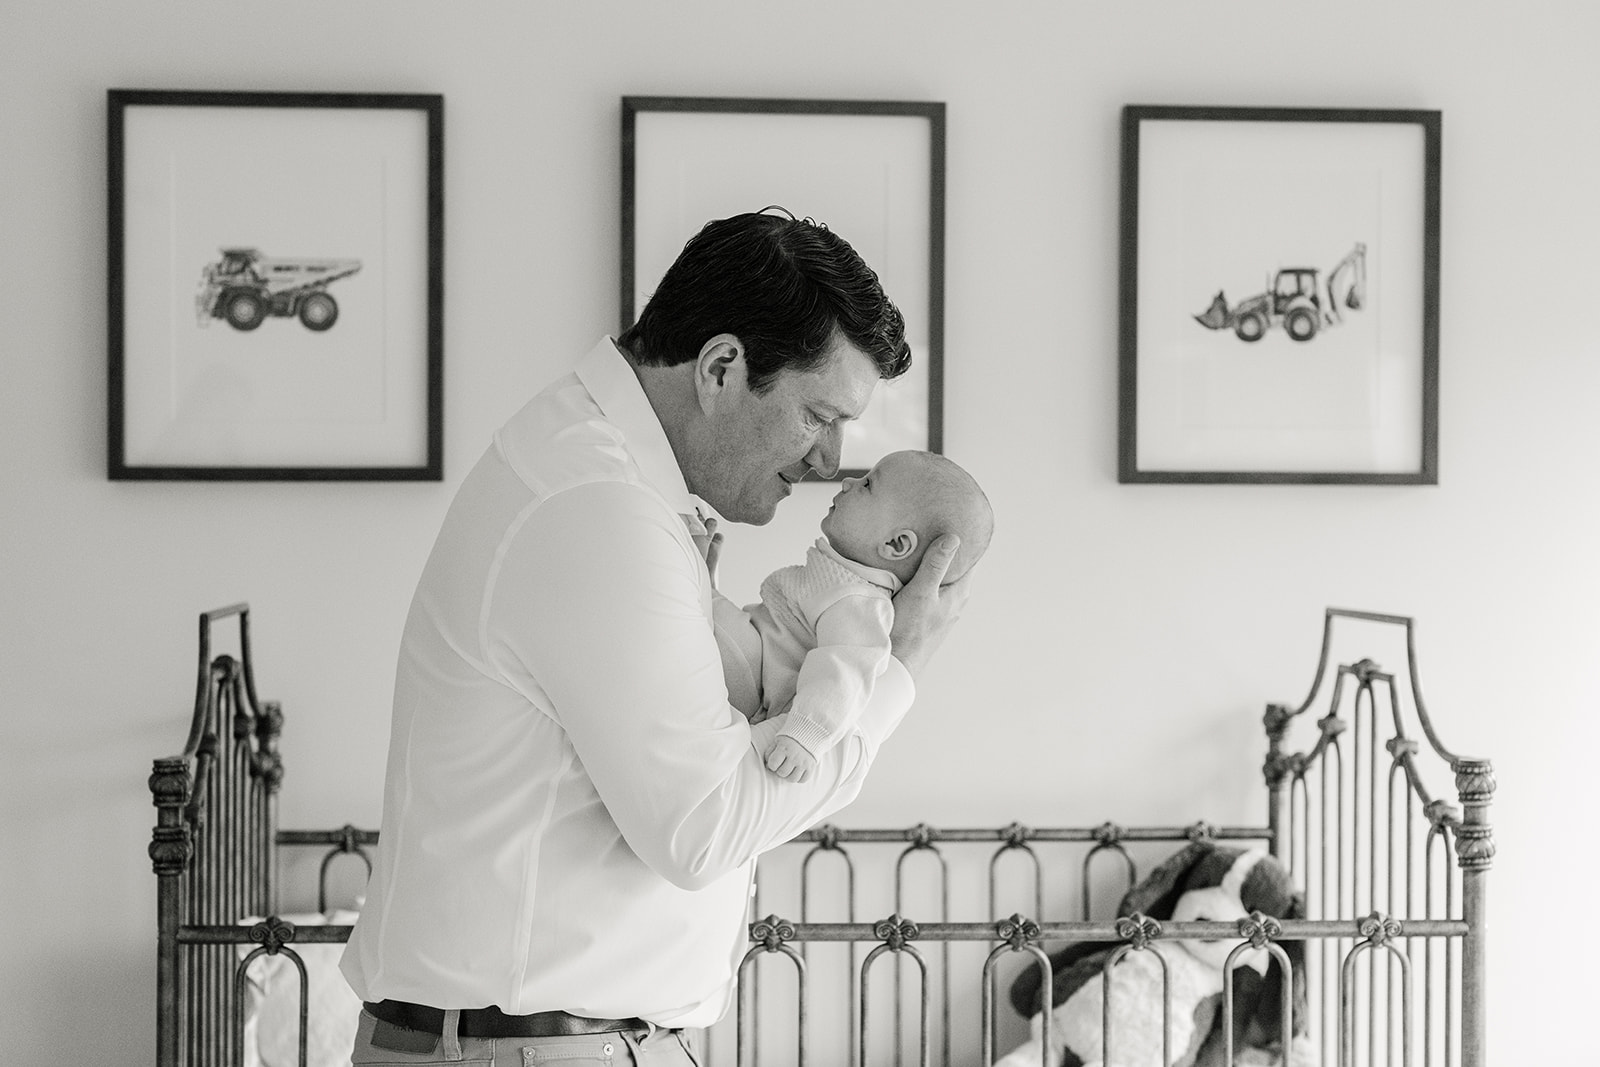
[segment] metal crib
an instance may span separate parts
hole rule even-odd
[[[817,827],[763,859],[735,1012],[702,1036],[703,1057],[711,1064],[986,1065],[1027,1034],[1027,1022],[999,1003],[998,989],[1023,966],[1040,966],[1049,989],[1049,947],[1073,941],[1116,945],[1105,969],[1166,939],[1221,940],[1271,953],[1290,975],[1284,944],[1303,943],[1308,1008],[1294,1065],[1480,1067],[1484,1064],[1485,893],[1495,848],[1487,816],[1496,786],[1489,761],[1455,755],[1443,745],[1420,693],[1413,619],[1328,608],[1315,676],[1304,702],[1266,707],[1265,824],[1217,827],[1203,820],[1166,826],[938,828],[924,824],[898,829]],[[238,604],[200,615],[198,680],[191,731],[180,755],[156,760],[150,783],[158,818],[148,850],[157,876],[157,1067],[206,1067],[243,1064],[248,968],[263,955],[285,955],[299,972],[301,1064],[305,1064],[306,972],[295,946],[345,940],[349,926],[300,926],[278,919],[280,857],[308,847],[325,849],[316,876],[318,911],[326,910],[329,864],[342,855],[365,860],[378,835],[366,829],[284,830],[277,827],[282,710],[257,699],[249,648],[249,606]],[[1163,922],[1144,915],[1095,915],[1096,908],[1166,849],[1200,839],[1265,846],[1286,867],[1305,896],[1305,919],[1253,914],[1237,923]],[[1334,665],[1336,622],[1403,634],[1405,665],[1398,678],[1365,657]],[[237,623],[234,651],[213,654],[215,627]],[[1170,1004],[1140,1005],[1171,1035]],[[1451,776],[1457,801],[1436,794],[1440,774]],[[1225,970],[1224,1019],[1232,1010],[1232,969]],[[1286,989],[1282,1033],[1293,1032]]]

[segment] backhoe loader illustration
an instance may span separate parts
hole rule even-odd
[[[1343,320],[1342,307],[1359,310],[1366,301],[1366,245],[1359,244],[1326,274],[1326,285],[1319,285],[1319,272],[1316,268],[1298,267],[1280,269],[1265,291],[1245,298],[1231,308],[1220,289],[1205,313],[1194,315],[1195,320],[1213,331],[1230,327],[1241,341],[1252,342],[1260,340],[1271,326],[1279,323],[1292,339],[1299,342],[1309,341],[1325,326],[1339,325]]]
[[[306,328],[320,332],[329,329],[338,318],[338,304],[326,290],[329,283],[360,271],[362,261],[353,259],[270,258],[251,248],[222,248],[220,261],[205,265],[196,299],[197,320],[202,327],[212,318],[222,318],[239,331],[255,330],[268,315],[287,317],[297,316]]]

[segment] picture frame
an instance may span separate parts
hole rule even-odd
[[[658,281],[686,242],[708,221],[775,206],[819,221],[845,238],[880,277],[887,294],[903,312],[913,356],[912,368],[898,379],[880,382],[863,416],[845,425],[842,464],[834,479],[863,475],[883,454],[906,448],[942,452],[945,168],[945,105],[941,102],[864,100],[623,96],[621,112],[621,330],[632,324]]]
[[[1437,484],[1441,112],[1434,110],[1153,106],[1129,105],[1122,112],[1118,479],[1122,483]]]
[[[112,480],[306,481],[440,481],[443,473],[443,97],[439,94],[271,92],[111,89],[108,93],[108,477]]]

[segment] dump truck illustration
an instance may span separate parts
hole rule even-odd
[[[1358,311],[1366,301],[1365,243],[1357,243],[1352,251],[1327,272],[1325,285],[1320,282],[1318,269],[1309,267],[1282,268],[1269,280],[1266,291],[1247,297],[1230,307],[1223,292],[1219,290],[1207,310],[1194,316],[1200,324],[1214,330],[1232,328],[1239,339],[1248,342],[1259,341],[1271,326],[1280,325],[1294,341],[1304,342],[1313,339],[1323,327],[1337,325],[1343,322],[1342,307]]]
[[[320,332],[329,329],[339,317],[338,303],[325,289],[332,282],[360,271],[360,259],[267,258],[254,248],[222,248],[221,259],[204,267],[196,302],[197,319],[203,327],[213,318],[222,318],[239,331],[255,330],[267,316],[298,317],[306,328]]]

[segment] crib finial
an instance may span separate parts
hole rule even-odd
[[[1138,911],[1131,915],[1117,919],[1115,925],[1117,936],[1128,942],[1133,949],[1140,950],[1145,948],[1153,941],[1161,937],[1163,932],[1161,923],[1157,920]]]
[[[1400,921],[1381,912],[1375,911],[1359,920],[1358,929],[1360,935],[1374,946],[1380,947],[1389,941],[1402,936],[1403,927]]]
[[[898,952],[905,948],[907,942],[917,939],[921,934],[916,923],[902,918],[897,912],[874,925],[874,936],[883,941],[889,949]]]
[[[276,916],[271,916],[251,926],[247,932],[250,940],[259,944],[269,955],[276,955],[295,939],[296,929],[293,924]]]
[[[1041,936],[1040,926],[1033,920],[1022,916],[1015,912],[1010,918],[998,921],[995,925],[997,939],[1008,943],[1012,951],[1022,951],[1030,944],[1038,941]]]
[[[1237,928],[1240,937],[1250,943],[1254,949],[1264,949],[1268,943],[1282,939],[1283,933],[1279,920],[1256,909],[1248,917],[1239,920]]]
[[[776,952],[781,950],[785,942],[795,938],[796,932],[794,924],[788,920],[780,918],[770,913],[766,918],[752,924],[750,930],[750,939],[758,943],[769,952]]]

